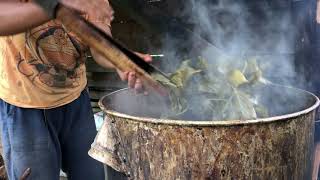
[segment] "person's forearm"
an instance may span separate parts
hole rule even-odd
[[[114,65],[110,63],[107,59],[97,52],[95,49],[91,48],[90,47],[91,54],[96,62],[98,64],[104,68],[111,69],[115,69]],[[106,33],[110,36],[112,36],[111,32],[110,27],[107,26],[102,24],[94,24],[97,26]]]
[[[48,16],[40,7],[35,4],[31,3],[9,2],[0,2],[0,36],[12,35],[15,34],[20,33],[32,28],[40,25],[44,23],[49,20]]]
[[[92,48],[89,50],[91,50],[91,54],[93,57],[93,58],[96,62],[98,64],[102,67],[108,69],[115,69],[114,65],[113,65],[105,58],[97,52]]]

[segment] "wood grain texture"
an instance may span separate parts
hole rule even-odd
[[[162,95],[166,95],[167,93],[166,89],[156,81],[147,73],[135,64],[120,50],[111,42],[104,37],[109,37],[107,34],[103,35],[91,26],[90,27],[86,21],[71,10],[67,8],[62,6],[57,13],[57,19],[61,20],[67,29],[71,30],[87,44],[91,47],[95,49],[102,55],[110,61],[115,67],[124,72],[135,72],[137,77],[142,81],[147,90],[151,91],[155,91]]]

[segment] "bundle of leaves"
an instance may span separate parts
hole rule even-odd
[[[214,63],[210,64],[204,59],[200,57],[195,61],[187,60],[183,62],[177,70],[169,75],[169,80],[155,76],[153,77],[170,90],[170,101],[172,111],[163,115],[163,117],[172,118],[187,112],[194,114],[197,118],[205,120],[243,120],[267,117],[268,115],[267,109],[257,102],[257,87],[261,84],[262,76],[262,72],[259,67],[255,58],[253,58],[243,61],[237,61],[237,64],[232,61],[226,61],[223,63]]]

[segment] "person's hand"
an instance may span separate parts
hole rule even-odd
[[[135,72],[123,72],[117,69],[117,71],[121,79],[121,80],[126,81],[128,82],[128,86],[133,89],[135,89],[137,93],[144,92],[142,81],[138,78],[137,77]],[[116,67],[110,63],[105,57],[98,53],[95,49],[91,48],[91,53],[95,61],[101,66],[105,68],[110,68],[114,69]],[[152,61],[152,57],[151,56],[147,54],[143,54],[135,52],[135,54],[142,58],[143,60],[147,62],[151,62]],[[145,93],[147,93],[146,91]]]
[[[74,9],[78,11],[87,18],[86,19],[95,24],[103,24],[106,26],[110,26],[110,22],[113,20],[114,16],[114,12],[108,1],[109,0],[96,0],[92,1],[88,0],[60,0],[61,4]]]
[[[128,87],[137,90],[135,91],[139,93],[143,92],[146,93],[148,92],[144,92],[144,90],[142,82],[138,77],[137,79],[135,72],[123,72],[119,70],[117,70],[118,73],[122,81],[128,81]],[[147,62],[151,62],[152,61],[152,57],[150,55],[146,54],[139,53],[135,52],[135,54],[136,54],[140,57]]]

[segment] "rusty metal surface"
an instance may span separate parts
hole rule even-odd
[[[262,123],[248,123],[233,125],[212,125],[192,126],[177,124],[167,124],[142,121],[133,120],[129,115],[127,118],[114,113],[107,113],[107,117],[102,129],[98,134],[92,148],[89,153],[91,156],[115,169],[128,175],[130,179],[145,180],[171,180],[179,179],[183,180],[200,179],[212,179],[216,180],[223,179],[267,180],[271,179],[275,180],[279,179],[292,180],[310,179],[312,170],[314,122],[315,110],[319,103],[316,97],[312,109],[304,113],[296,114],[296,116],[285,116],[290,118]]]

